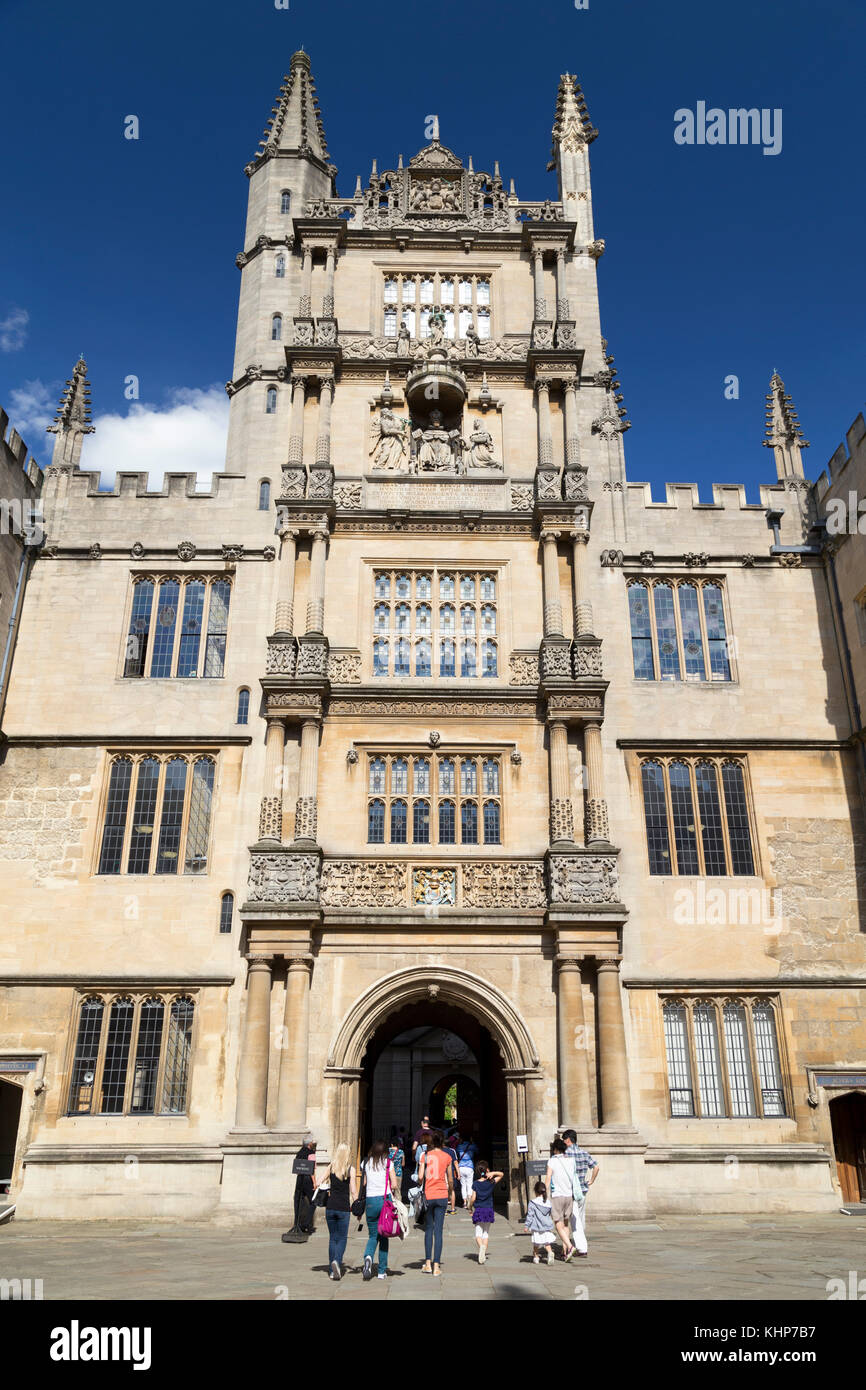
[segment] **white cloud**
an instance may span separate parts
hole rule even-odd
[[[197,472],[199,486],[208,483],[213,472],[224,469],[229,403],[223,386],[213,385],[205,389],[175,388],[168,393],[166,404],[161,407],[134,401],[125,415],[111,413],[94,416],[95,433],[85,438],[80,467],[101,474],[100,487],[113,487],[116,471],[149,473],[149,488],[159,490],[165,472]],[[64,387],[32,379],[10,393],[9,413],[11,422],[43,464],[48,461],[54,443],[43,434],[54,415]]]
[[[12,307],[4,320],[0,320],[0,349],[4,352],[14,352],[19,350],[24,346],[29,320],[29,312],[21,307]]]
[[[112,487],[116,472],[148,472],[150,489],[159,489],[164,472],[197,472],[199,484],[209,481],[212,473],[224,469],[229,406],[224,387],[215,385],[203,390],[180,388],[171,391],[163,408],[133,402],[127,415],[109,414],[94,416],[95,433],[85,440],[81,463],[84,470],[101,472],[100,487]]]

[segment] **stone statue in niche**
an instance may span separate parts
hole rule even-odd
[[[442,413],[434,409],[430,413],[428,429],[413,429],[412,436],[417,446],[417,467],[419,472],[458,472],[455,456],[455,448],[460,437],[460,431],[455,429],[449,431],[442,427]],[[456,458],[459,459],[459,451]]]
[[[464,335],[466,355],[470,357],[478,357],[480,352],[481,338],[474,326],[470,324],[467,328]]]
[[[404,323],[401,323],[397,336],[397,357],[408,357],[409,353],[410,339],[410,334],[409,330]]]
[[[468,441],[469,457],[469,466],[475,468],[490,468],[501,469],[504,465],[495,457],[493,440],[490,433],[480,421],[475,421]]]
[[[408,456],[407,421],[394,415],[388,407],[383,406],[371,423],[369,454],[372,458],[372,467],[377,470],[396,471],[408,471]]]
[[[430,314],[428,345],[429,348],[438,348],[443,346],[445,341],[445,332],[446,322],[444,314],[440,309],[436,309]]]
[[[411,209],[416,211],[435,212],[460,212],[457,196],[452,185],[435,177],[428,183],[419,181],[414,186],[411,198]]]

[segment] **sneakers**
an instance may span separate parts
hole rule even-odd
[[[570,1262],[575,1253],[574,1247],[570,1247],[564,1257],[564,1262]]]
[[[372,1258],[369,1255],[364,1257],[363,1272],[363,1277],[364,1281],[370,1280],[373,1276]]]
[[[554,1265],[554,1254],[553,1247],[548,1246],[547,1255],[547,1265]]]
[[[340,1266],[337,1260],[331,1261],[331,1272],[330,1277],[335,1280],[339,1281],[342,1276]]]
[[[383,1280],[387,1278],[387,1271],[380,1271],[377,1276],[379,1280]]]
[[[487,1256],[485,1248],[482,1246],[479,1247],[478,1260],[479,1264],[485,1264]]]
[[[538,1255],[534,1255],[532,1258],[532,1262],[537,1265],[541,1262]]]

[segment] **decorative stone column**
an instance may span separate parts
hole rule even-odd
[[[336,247],[329,246],[326,251],[326,283],[322,307],[322,317],[327,318],[334,318],[334,287],[336,252]]]
[[[278,597],[276,606],[275,633],[289,634],[293,633],[294,613],[294,595],[296,558],[298,530],[288,527],[281,527],[279,533],[281,544],[278,583]]]
[[[302,841],[315,845],[317,837],[317,794],[319,723],[313,719],[303,721],[301,735],[299,782],[299,793],[296,806],[295,827],[295,842]]]
[[[593,635],[593,612],[587,589],[587,571],[586,558],[589,535],[586,531],[578,530],[572,533],[573,555],[573,584],[574,630],[575,637],[589,636]]]
[[[577,377],[567,377],[563,379],[565,415],[565,468],[571,470],[580,468],[580,457],[577,412]]]
[[[553,447],[549,392],[549,384],[547,380],[542,379],[535,382],[538,407],[538,468],[553,468]]]
[[[572,848],[574,839],[573,812],[570,788],[568,752],[567,725],[558,719],[549,725],[550,793],[550,838],[552,846]]]
[[[541,531],[543,570],[544,637],[563,636],[562,608],[560,594],[557,541],[561,532],[553,530]]]
[[[601,722],[596,720],[589,720],[584,725],[584,746],[587,777],[587,792],[585,808],[585,828],[587,845],[609,842],[609,831],[608,810],[604,790],[603,757],[601,739]]]
[[[561,246],[556,248],[556,283],[557,305],[557,320],[569,320],[569,303],[566,291],[565,262],[565,248]]]
[[[311,301],[312,269],[313,252],[311,248],[304,246],[302,252],[302,268],[301,291],[299,305],[299,318],[309,318],[312,312]]]
[[[312,545],[309,596],[307,606],[306,634],[324,634],[324,612],[325,570],[328,533],[325,528],[319,527],[312,532]]]
[[[292,390],[288,458],[289,465],[298,466],[303,466],[304,406],[305,402],[306,380],[303,376],[295,376],[292,380],[291,386]]]
[[[283,773],[283,763],[285,736],[285,727],[282,718],[269,717],[267,721],[266,754],[264,789],[260,807],[259,840],[278,844],[282,843]]]
[[[322,377],[320,384],[318,427],[315,458],[317,464],[330,465],[331,423],[331,407],[333,398],[334,384],[333,377]]]
[[[306,1127],[308,1061],[309,1057],[310,961],[308,957],[296,957],[289,960],[288,967],[278,1090],[276,1127],[279,1131]]]
[[[546,300],[544,292],[543,267],[543,254],[541,249],[533,248],[532,253],[534,285],[534,317],[536,321],[547,319]]]
[[[248,961],[248,979],[246,1013],[244,1021],[239,1065],[236,1113],[236,1125],[241,1128],[264,1127],[266,1123],[270,1037],[270,994],[272,962],[267,957],[249,956]]]
[[[598,1054],[603,1128],[615,1127],[632,1128],[632,1116],[627,1057],[618,958],[600,959],[597,966],[598,990]]]
[[[559,1089],[559,1126],[570,1126],[578,1129],[591,1127],[592,1120],[588,1041],[584,1012],[580,957],[557,959],[558,1057]]]

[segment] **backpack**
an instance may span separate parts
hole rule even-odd
[[[386,1165],[385,1192],[382,1209],[379,1215],[377,1226],[378,1234],[384,1238],[398,1236],[402,1238],[403,1231],[399,1221],[398,1214],[391,1195],[389,1178],[390,1168],[390,1157]]]

